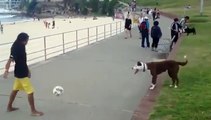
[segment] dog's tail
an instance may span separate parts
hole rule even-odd
[[[186,55],[185,54],[184,59],[187,61],[183,62],[178,62],[176,63],[182,66],[185,66],[188,62]]]

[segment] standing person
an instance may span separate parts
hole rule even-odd
[[[1,34],[3,34],[3,24],[0,25],[1,29],[0,27],[1,31]]]
[[[160,15],[159,8],[156,12],[156,19],[159,19],[160,17]]]
[[[43,21],[44,23],[46,29],[48,25],[48,22],[45,20]]]
[[[141,30],[140,26],[144,19],[142,13],[141,13],[138,20],[139,20],[139,26],[138,27],[140,34],[141,35]],[[142,36],[140,36],[140,40],[141,38]]]
[[[182,18],[179,23],[181,27],[183,33],[184,31],[185,33],[185,29],[188,27],[189,17],[189,16],[186,16]]]
[[[147,18],[145,15],[144,20],[141,24],[140,26],[142,37],[141,47],[145,48],[145,44],[144,46],[145,43],[145,39],[146,39],[147,47],[149,48],[150,47],[149,38],[149,25],[148,16]]]
[[[152,26],[151,31],[151,36],[153,41],[152,44],[151,48],[152,46],[152,51],[157,51],[158,44],[159,42],[160,37],[161,39],[162,33],[162,32],[159,26],[158,27],[159,23],[158,21],[154,21],[153,25],[155,26]]]
[[[126,35],[125,39],[129,38],[128,37],[128,34],[130,35],[130,39],[132,37],[131,30],[132,21],[130,17],[129,16],[131,15],[127,14],[127,18],[125,20],[125,29]],[[129,32],[130,33],[128,33],[128,32]]]
[[[172,50],[172,47],[174,43],[175,45],[178,39],[181,27],[179,23],[177,22],[179,21],[178,18],[174,18],[174,21],[171,25],[171,37],[172,41],[170,46],[170,50]]]
[[[53,18],[52,25],[52,29],[56,28],[55,27],[55,20]]]
[[[155,7],[154,10],[152,12],[153,21],[155,21],[156,17],[157,12],[156,14],[157,11]]]
[[[21,90],[25,91],[28,95],[28,99],[31,109],[31,115],[34,116],[42,116],[43,114],[43,113],[36,110],[34,103],[34,90],[31,84],[30,80],[31,74],[28,68],[27,63],[27,59],[25,47],[27,43],[29,38],[28,34],[24,33],[20,33],[17,37],[11,48],[10,58],[9,59],[5,67],[4,78],[7,78],[11,62],[14,61],[15,63],[14,75],[16,79],[15,79],[12,92],[11,92],[8,105],[7,107],[7,111],[10,112],[17,110],[19,109],[12,106],[14,105],[12,105],[19,90]]]

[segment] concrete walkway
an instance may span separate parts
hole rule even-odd
[[[1,76],[0,81],[0,120],[130,120],[133,113],[139,103],[140,99],[144,96],[151,82],[151,77],[149,72],[136,74],[135,76],[131,68],[138,60],[147,61],[151,61],[157,58],[158,53],[152,52],[150,48],[141,48],[138,29],[134,27],[133,31],[133,39],[124,39],[124,33],[85,47],[79,49],[38,64],[31,66],[32,76],[31,80],[35,88],[35,101],[38,110],[41,110],[46,114],[41,117],[31,117],[27,97],[24,92],[20,92],[16,100],[14,106],[20,107],[20,110],[10,113],[5,112],[10,92],[12,87],[14,77],[12,73],[6,81]],[[159,24],[162,26],[163,36],[164,39],[170,37],[170,31],[168,28],[172,20],[162,17]],[[57,85],[62,85],[65,91],[63,95],[59,97],[53,96],[52,91],[53,87]]]

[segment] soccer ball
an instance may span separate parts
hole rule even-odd
[[[63,87],[59,86],[55,86],[53,90],[53,94],[57,96],[59,96],[64,93],[64,91]]]

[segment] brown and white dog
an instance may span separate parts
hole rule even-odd
[[[185,62],[180,62],[173,60],[165,60],[157,62],[152,62],[144,63],[140,61],[138,61],[136,65],[133,67],[131,68],[135,70],[135,75],[138,71],[142,70],[144,72],[148,70],[149,70],[152,76],[152,83],[150,88],[151,90],[155,88],[157,78],[157,74],[158,75],[163,72],[167,71],[169,76],[170,76],[172,80],[172,85],[171,83],[170,87],[175,86],[173,87],[177,88],[179,83],[178,75],[179,69],[179,65],[183,66],[187,64],[188,60],[187,62],[186,56],[184,56],[184,60],[185,58],[186,60]]]

